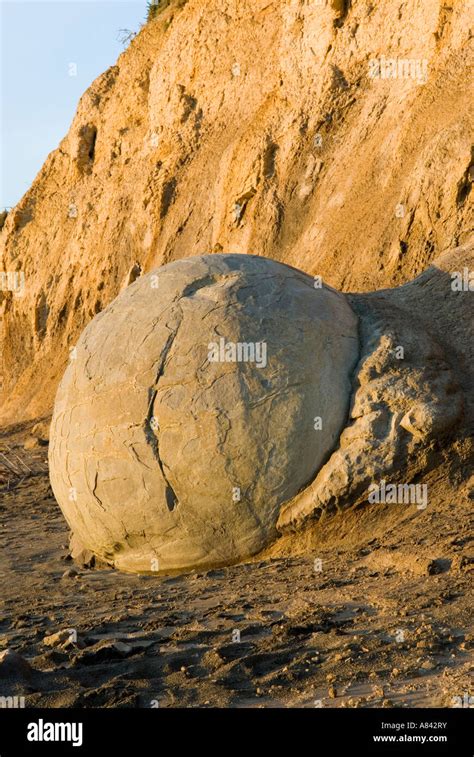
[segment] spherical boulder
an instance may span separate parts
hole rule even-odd
[[[357,319],[344,296],[291,267],[254,255],[210,255],[173,262],[137,279],[86,327],[76,346],[57,393],[50,435],[50,468],[53,491],[76,538],[103,561],[129,572],[165,572],[234,563],[257,553],[276,537],[276,524],[281,506],[309,484],[336,445],[347,416],[350,396],[350,376],[358,355]]]

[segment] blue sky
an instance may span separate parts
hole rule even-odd
[[[54,149],[68,130],[80,96],[96,77],[114,63],[124,48],[119,39],[119,29],[138,31],[146,16],[146,0],[54,0],[48,3],[41,0],[0,0],[0,208],[15,206],[29,187],[50,151]],[[72,63],[77,66],[77,76],[71,76]]]

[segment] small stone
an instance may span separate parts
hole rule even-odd
[[[62,578],[74,578],[79,576],[78,572],[75,570],[71,568],[69,568],[62,574]]]
[[[49,423],[43,422],[37,422],[33,427],[31,431],[31,435],[35,437],[39,441],[40,446],[44,446],[48,445],[49,441]]]
[[[436,664],[431,660],[425,660],[421,665],[421,669],[424,670],[432,670],[436,668]]]
[[[24,619],[20,619],[16,621],[12,624],[12,626],[13,628],[18,629],[26,628],[28,627],[28,623]]]
[[[126,655],[130,654],[133,650],[133,646],[119,641],[113,641],[113,646],[116,650],[122,654]]]
[[[9,678],[16,679],[29,678],[33,671],[29,663],[20,654],[9,648],[0,653],[0,678],[4,679]]]
[[[64,646],[73,643],[73,639],[74,637],[70,629],[65,629],[47,636],[43,637],[43,643],[46,646],[53,647]]]
[[[117,660],[129,656],[134,651],[131,645],[115,640],[108,640],[93,648],[87,648],[75,658],[75,665],[90,665],[104,663],[110,660]]]

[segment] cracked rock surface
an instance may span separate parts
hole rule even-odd
[[[157,572],[233,563],[257,553],[277,537],[276,525],[281,506],[309,484],[335,448],[349,412],[352,372],[359,357],[358,319],[345,296],[327,287],[317,288],[314,279],[295,269],[258,256],[211,255],[171,263],[135,281],[87,326],[81,337],[57,393],[50,438],[50,467],[53,490],[77,541],[108,564],[130,572]]]
[[[354,371],[350,413],[337,448],[316,475],[314,481],[281,509],[277,527],[281,533],[300,531],[308,522],[350,507],[367,505],[371,486],[378,486],[385,480],[405,485],[426,476],[450,436],[471,439],[474,418],[472,406],[473,392],[472,353],[474,317],[472,291],[453,292],[451,272],[457,268],[473,269],[474,246],[467,245],[447,252],[414,281],[396,289],[349,296],[351,306],[359,316],[360,358]]]

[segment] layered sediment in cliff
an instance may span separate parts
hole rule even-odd
[[[472,227],[473,148],[472,143],[472,8],[469,3],[432,0],[390,0],[378,5],[367,0],[307,2],[303,0],[190,0],[171,3],[144,27],[115,64],[92,84],[82,97],[69,132],[48,159],[25,196],[4,220],[0,238],[1,270],[7,275],[0,293],[2,378],[2,419],[5,423],[48,413],[69,354],[84,326],[137,276],[173,259],[211,252],[253,253],[294,265],[345,291],[361,291],[395,286],[416,277],[443,250],[468,243]]]

